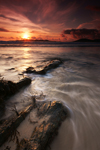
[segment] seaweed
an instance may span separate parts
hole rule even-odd
[[[15,112],[18,117],[19,115],[19,111],[18,113],[17,109],[15,104],[12,110],[13,111]]]
[[[20,134],[14,126],[12,127],[14,128],[12,128],[10,133],[9,142],[12,141],[14,142],[15,140],[17,145],[19,144],[19,138]]]

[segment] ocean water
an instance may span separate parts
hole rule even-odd
[[[50,146],[52,150],[100,150],[100,44],[87,44],[86,42],[85,46],[82,44],[59,45],[38,45],[16,46],[0,47],[0,78],[2,78],[16,82],[23,78],[25,76],[29,76],[32,80],[32,84],[26,88],[21,90],[20,92],[11,98],[6,102],[6,110],[4,118],[9,117],[13,113],[11,109],[15,104],[18,110],[20,110],[31,103],[32,103],[31,96],[34,95],[37,97],[37,101],[42,101],[55,100],[60,101],[69,109],[71,116],[64,121],[61,126],[57,135],[54,140]],[[56,58],[61,58],[64,62],[58,68],[48,71],[46,75],[26,74],[21,73],[27,68],[31,66],[36,67],[40,67],[45,64],[50,60]]]

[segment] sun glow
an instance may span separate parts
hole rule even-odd
[[[24,39],[29,39],[29,37],[27,33],[26,32],[23,36]]]

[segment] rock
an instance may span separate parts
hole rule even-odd
[[[2,117],[4,113],[5,109],[5,105],[4,101],[0,96],[0,117]]]
[[[26,69],[26,73],[31,73],[35,72],[34,68],[33,67],[29,67]]]
[[[17,83],[13,83],[12,81],[0,80],[0,97],[5,98],[6,98],[18,92],[18,90],[25,86],[29,85],[31,83],[31,79],[29,78],[25,78],[21,80]]]
[[[29,78],[25,78],[21,80],[17,83],[16,84],[19,89],[30,84],[31,84],[31,79]]]
[[[41,118],[43,118],[44,116],[44,121],[39,125],[35,128],[32,134],[30,139],[22,139],[19,145],[18,145],[16,150],[42,150],[46,149],[46,148],[51,142],[54,138],[58,131],[58,129],[62,121],[67,117],[68,117],[68,114],[66,109],[61,103],[56,101],[51,101],[53,102],[45,102],[41,104],[41,103],[37,105],[38,113],[37,115]],[[48,116],[48,118],[49,119],[45,120],[45,116]]]
[[[5,105],[4,100],[8,98],[18,92],[21,88],[30,84],[31,83],[31,79],[29,78],[25,78],[21,80],[17,83],[13,83],[12,81],[0,80],[0,116],[1,118],[3,114],[5,109]]]
[[[0,146],[5,142],[7,141],[9,137],[15,135],[15,133],[16,129],[25,118],[32,109],[33,107],[33,105],[31,105],[27,107],[23,112],[19,113],[19,115],[18,116],[13,118],[14,119],[9,119],[4,121],[4,119],[1,123],[0,121]]]
[[[56,59],[51,61],[48,63],[48,64],[39,69],[36,69],[32,67],[28,67],[26,70],[26,71],[23,72],[25,73],[31,73],[42,74],[46,74],[47,71],[55,68],[59,66],[62,62],[60,59]]]
[[[15,68],[9,68],[11,69],[7,69],[10,70],[15,70]]]

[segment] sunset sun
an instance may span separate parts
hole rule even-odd
[[[29,39],[29,38],[28,34],[24,34],[23,38],[25,39]]]

